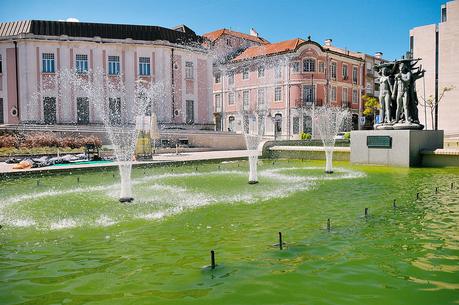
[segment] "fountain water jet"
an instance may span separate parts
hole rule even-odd
[[[104,127],[113,146],[114,154],[119,167],[120,177],[120,202],[129,202],[133,201],[131,181],[132,162],[138,135],[136,124],[138,120],[143,121],[145,116],[150,116],[155,110],[159,110],[158,103],[165,91],[162,83],[154,83],[138,80],[131,83],[125,83],[123,75],[107,75],[100,67],[83,74],[78,73],[74,70],[63,69],[47,80],[45,90],[35,93],[32,97],[39,98],[48,92],[57,96],[64,102],[70,101],[72,95],[87,97],[95,107],[95,117]]]
[[[259,105],[258,109],[251,112],[245,110],[242,114],[243,126],[243,131],[245,139],[248,152],[249,166],[249,184],[254,184],[258,183],[257,167],[258,157],[258,148],[263,136],[265,128],[265,121],[266,113],[265,109],[263,105]]]
[[[318,130],[319,136],[322,141],[325,152],[326,160],[326,164],[325,173],[329,174],[333,173],[333,154],[336,136],[340,130],[344,129],[346,123],[350,117],[350,113],[348,110],[337,107],[327,106],[317,107],[313,110],[312,115],[316,126]]]

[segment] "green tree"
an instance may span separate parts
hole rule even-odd
[[[364,108],[363,115],[367,117],[373,117],[373,122],[375,122],[375,117],[378,110],[380,108],[379,101],[376,97],[365,95],[362,96],[362,100],[364,103]]]

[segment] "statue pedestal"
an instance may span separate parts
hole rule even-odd
[[[420,166],[422,161],[421,150],[434,150],[439,148],[443,148],[443,140],[444,132],[441,130],[370,130],[366,131],[351,131],[351,154],[350,159],[352,163],[361,164],[374,164],[405,167],[416,166]]]

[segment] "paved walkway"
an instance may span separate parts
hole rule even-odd
[[[153,161],[134,161],[133,166],[152,164],[156,164],[172,162],[198,161],[205,160],[220,160],[244,158],[248,156],[248,150],[232,150],[230,151],[215,151],[193,152],[186,152],[178,154],[173,153],[153,155]],[[88,168],[109,167],[117,166],[116,162],[93,164],[77,164],[73,165],[51,166],[39,168],[23,169],[13,169],[13,164],[8,164],[4,162],[0,162],[0,174],[14,173],[35,172],[45,171],[64,170]]]

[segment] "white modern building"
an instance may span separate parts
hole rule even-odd
[[[442,88],[454,86],[455,87],[452,91],[446,92],[443,98],[438,105],[438,129],[444,130],[447,137],[455,137],[459,136],[459,124],[457,120],[459,112],[459,62],[458,58],[459,48],[459,1],[455,0],[447,3],[441,6],[440,23],[427,25],[414,28],[410,30],[410,47],[413,58],[422,58],[421,65],[426,71],[424,79],[418,80],[416,86],[418,96],[421,102],[423,98],[427,98],[431,95],[435,97],[439,98]],[[419,119],[422,124],[426,124],[429,129],[433,127],[430,113],[430,109],[419,106]]]

